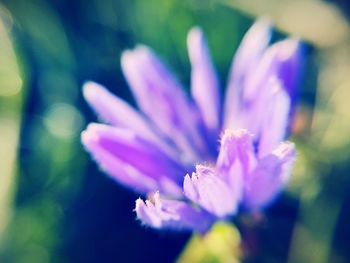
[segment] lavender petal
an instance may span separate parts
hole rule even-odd
[[[203,233],[207,232],[211,226],[215,218],[203,210],[195,209],[189,204],[183,201],[163,199],[157,192],[153,195],[151,200],[146,200],[145,202],[141,199],[136,200],[136,206],[135,210],[138,218],[144,224],[153,228],[160,229],[187,230],[191,230]]]
[[[251,210],[258,210],[269,204],[281,190],[288,180],[290,176],[295,157],[295,148],[293,143],[287,142],[283,142],[270,154],[261,159],[253,172],[247,177],[246,183],[244,201],[245,207]]]
[[[266,49],[270,40],[271,34],[271,25],[269,21],[265,19],[260,19],[252,26],[246,34],[241,43],[232,62],[229,79],[226,95],[224,109],[224,128],[245,128],[238,125],[235,126],[236,119],[242,106],[244,103],[243,99],[246,80],[254,70],[259,62],[263,53]]]
[[[185,160],[187,158],[189,162],[197,162],[206,150],[206,146],[203,140],[203,135],[200,131],[199,127],[200,123],[199,114],[185,95],[181,87],[175,78],[170,74],[166,68],[150,49],[144,46],[138,46],[135,50],[125,52],[122,56],[122,69],[131,88],[138,104],[141,109],[158,128],[183,151]]]
[[[243,127],[248,129],[253,133],[259,136],[264,113],[270,106],[271,90],[276,86],[275,79],[280,82],[280,87],[284,89],[287,95],[292,99],[295,92],[297,79],[298,79],[298,68],[300,63],[299,59],[300,51],[300,45],[298,40],[294,39],[288,39],[276,43],[266,50],[254,72],[253,76],[247,79],[242,100],[246,106],[242,109],[237,118],[239,127]],[[284,112],[286,121],[289,119],[292,109],[288,111]],[[276,145],[273,145],[269,150],[273,149]],[[279,142],[285,138],[279,138]],[[291,103],[287,102],[288,108]]]
[[[201,28],[195,27],[191,29],[188,35],[187,42],[188,50],[192,68],[191,77],[191,89],[192,95],[199,109],[204,122],[214,138],[218,135],[218,130],[220,126],[220,117],[221,113],[220,104],[219,82],[212,62],[207,44]]]
[[[223,180],[215,174],[215,170],[209,167],[201,165],[196,165],[196,172],[191,174],[193,176],[186,175],[184,182],[184,192],[185,196],[195,203],[198,204],[209,212],[215,215],[220,218],[223,218],[229,215],[236,213],[238,205],[238,201],[235,197],[231,190]]]
[[[184,168],[174,160],[170,158],[153,143],[138,136],[133,132],[127,129],[117,128],[101,124],[90,124],[87,129],[82,134],[82,141],[85,147],[103,168],[109,174],[119,182],[131,188],[135,187],[143,192],[153,191],[158,189],[163,192],[168,194],[177,196],[181,195],[181,185],[183,176],[185,172]]]
[[[141,136],[155,143],[170,155],[175,158],[178,153],[175,149],[168,145],[155,134],[150,126],[143,116],[127,103],[111,93],[102,86],[96,83],[89,81],[84,84],[83,89],[83,94],[86,100],[95,111],[103,120],[112,125],[129,129]]]
[[[299,40],[295,38],[290,38],[285,40],[277,42],[269,48],[268,52],[272,53],[271,57],[275,56],[276,71],[276,75],[282,83],[286,91],[293,100],[296,91],[297,83],[299,79],[299,71],[301,67],[301,56],[302,48],[301,44]]]
[[[275,80],[271,85],[270,96],[268,100],[268,104],[266,106],[264,118],[262,119],[262,123],[258,147],[258,154],[261,159],[263,157],[272,151],[279,143],[285,139],[287,131],[289,120],[289,116],[290,110],[291,100],[289,96],[278,80]]]
[[[216,164],[219,176],[224,179],[227,183],[236,193],[238,200],[242,190],[234,188],[241,187],[242,181],[246,174],[250,173],[255,167],[257,162],[255,155],[255,151],[253,145],[253,136],[248,131],[243,129],[237,130],[225,130],[221,140],[221,145],[219,154]]]
[[[300,62],[299,55],[300,57],[300,45],[297,39],[290,38],[286,40],[280,41],[274,44],[269,48],[266,51],[260,60],[254,72],[253,77],[247,78],[246,85],[244,92],[244,101],[250,102],[256,100],[261,91],[259,91],[269,80],[273,76],[280,80],[283,86],[290,95],[294,94],[298,77],[298,70]]]
[[[143,117],[129,105],[124,101],[114,95],[102,86],[96,83],[89,81],[84,84],[83,89],[83,94],[86,100],[90,105],[98,114],[104,121],[113,125],[132,129],[133,130],[150,137],[154,136],[147,123]]]

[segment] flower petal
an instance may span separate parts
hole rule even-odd
[[[83,93],[84,97],[89,104],[99,115],[103,120],[112,125],[129,129],[141,136],[155,143],[167,153],[175,158],[178,154],[174,148],[164,142],[161,138],[161,136],[155,134],[150,126],[143,116],[141,115],[127,103],[110,92],[102,86],[94,82],[90,81],[84,84],[83,89]]]
[[[147,123],[143,117],[129,105],[127,103],[111,93],[106,89],[102,86],[96,83],[89,81],[84,84],[83,89],[83,94],[85,98],[90,105],[100,116],[103,120],[115,126],[125,127],[150,137],[154,136]]]
[[[295,38],[290,38],[285,40],[276,43],[270,47],[270,51],[276,57],[275,59],[277,62],[276,70],[276,74],[281,82],[286,91],[293,100],[299,77],[301,66],[301,60],[302,46],[299,40]]]
[[[266,106],[264,117],[262,120],[259,142],[258,147],[258,153],[260,158],[261,158],[270,153],[274,149],[285,139],[289,122],[291,100],[289,96],[279,81],[275,79],[271,84],[270,97]]]
[[[300,63],[300,52],[301,50],[299,41],[293,38],[282,41],[276,43],[266,50],[260,49],[260,53],[254,53],[254,63],[249,67],[241,71],[241,75],[233,77],[229,84],[227,97],[226,110],[225,114],[231,114],[231,116],[225,117],[225,127],[229,127],[234,129],[241,128],[247,129],[258,137],[261,131],[260,130],[262,124],[264,109],[267,108],[270,102],[267,98],[269,97],[271,79],[276,78],[281,82],[281,85],[292,98],[295,91],[298,78],[298,70]],[[262,48],[266,43],[267,38],[261,42],[263,42]],[[239,51],[237,56],[243,56]],[[288,112],[286,117],[290,117],[290,112]],[[245,41],[243,41],[242,46],[244,45]],[[230,89],[234,90],[231,93]]]
[[[145,202],[141,199],[137,200],[135,209],[138,219],[142,221],[144,224],[154,228],[160,229],[189,230],[193,230],[202,233],[208,231],[214,221],[214,217],[202,210],[196,209],[189,204],[183,201],[173,200],[168,200],[161,197],[157,191],[152,197],[152,201],[148,200]]]
[[[184,192],[185,196],[195,203],[199,205],[205,209],[209,212],[212,213],[221,218],[234,214],[237,210],[238,205],[238,201],[232,192],[228,187],[224,181],[215,174],[215,170],[209,167],[201,165],[196,165],[196,172],[191,174],[193,176],[186,175],[184,182]]]
[[[228,85],[226,93],[224,113],[224,128],[245,128],[238,125],[234,126],[234,124],[241,108],[244,103],[243,99],[246,79],[250,77],[251,73],[258,63],[263,53],[267,47],[271,37],[271,25],[269,21],[265,19],[261,19],[256,22],[253,25],[246,34],[241,43],[232,62]]]
[[[181,87],[175,78],[169,73],[167,69],[149,48],[142,46],[138,46],[135,50],[124,52],[122,56],[122,69],[131,88],[138,104],[141,109],[158,128],[181,149],[186,156],[191,162],[200,160],[200,158],[206,150],[206,146],[203,140],[203,135],[200,131],[199,127],[200,123],[199,114],[185,95]]]
[[[283,41],[278,42],[273,45],[265,52],[257,66],[251,73],[252,77],[247,78],[245,84],[244,93],[242,99],[244,105],[236,117],[235,127],[241,127],[248,129],[258,138],[260,135],[265,116],[271,114],[266,109],[271,108],[271,103],[276,104],[275,101],[279,99],[275,95],[271,95],[274,91],[276,85],[285,91],[284,93],[291,98],[282,98],[283,103],[286,102],[283,113],[277,109],[273,109],[272,112],[277,111],[280,116],[281,125],[286,129],[292,110],[290,109],[292,96],[295,92],[298,75],[298,67],[300,63],[299,59],[300,47],[299,41],[295,39],[288,39]],[[279,142],[283,140],[287,130],[280,130],[282,136],[276,137],[276,143],[271,146],[267,153],[277,146]]]
[[[206,126],[215,138],[218,134],[218,130],[220,126],[220,118],[221,113],[220,108],[220,101],[219,82],[212,62],[207,44],[201,28],[195,27],[191,29],[188,35],[187,42],[188,50],[192,68],[191,77],[191,93],[200,111]]]
[[[255,151],[253,145],[252,135],[248,131],[243,129],[235,130],[231,130],[227,129],[224,133],[221,140],[221,145],[219,155],[216,163],[218,171],[219,176],[225,180],[229,184],[231,188],[241,187],[242,181],[246,175],[252,171],[255,167],[257,162],[255,155]],[[240,191],[236,193],[238,199],[242,190],[236,189]]]
[[[161,151],[155,144],[140,137],[128,129],[117,128],[101,124],[90,124],[87,129],[82,134],[82,142],[86,148],[94,157],[103,168],[118,181],[132,188],[134,187],[148,191],[153,191],[158,189],[164,193],[179,196],[181,192],[179,185],[181,185],[182,179],[185,172],[184,168]],[[133,184],[134,180],[138,183]],[[130,186],[128,183],[130,180]]]
[[[260,160],[256,168],[247,178],[246,183],[244,201],[245,207],[251,210],[260,209],[269,204],[276,196],[287,182],[290,176],[295,157],[295,147],[293,143],[287,142],[283,142],[270,154]]]
[[[269,48],[266,51],[262,57],[253,73],[253,77],[247,78],[246,85],[244,92],[244,101],[251,101],[256,100],[257,95],[260,94],[259,89],[267,83],[272,76],[276,77],[281,81],[283,86],[290,95],[294,94],[298,77],[298,70],[300,62],[300,45],[298,39],[291,38],[286,40],[280,41],[274,44]]]

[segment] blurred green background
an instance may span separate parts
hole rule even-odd
[[[132,97],[120,70],[120,56],[122,51],[141,43],[151,46],[167,62],[188,90],[190,70],[186,47],[186,35],[191,26],[198,25],[205,31],[221,81],[225,83],[231,59],[244,33],[258,16],[269,16],[276,25],[276,40],[288,34],[300,36],[305,42],[305,59],[292,138],[297,143],[298,157],[292,180],[286,192],[256,223],[245,217],[235,219],[244,242],[239,249],[246,252],[245,262],[347,262],[350,257],[350,175],[350,67],[350,30],[349,26],[350,4],[345,0],[330,1],[308,0],[191,0],[187,1],[165,0],[98,1],[36,0],[0,0],[0,262],[8,263],[81,262],[173,262],[184,248],[189,234],[158,232],[140,226],[133,213],[135,194],[124,189],[100,172],[80,144],[79,134],[88,122],[97,120],[82,98],[81,87],[86,80],[93,80],[105,85],[116,94],[134,104]],[[202,243],[193,240],[184,254],[185,259],[200,250]],[[228,247],[223,253],[237,251],[226,232],[219,228]]]

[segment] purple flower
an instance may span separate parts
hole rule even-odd
[[[183,207],[182,211],[178,211],[171,213],[171,217],[167,212],[167,208],[172,210],[172,205],[166,205],[170,200],[166,197],[161,197],[156,193],[156,202],[152,198],[145,203],[139,199],[136,203],[136,211],[139,219],[149,226],[156,228],[189,228],[201,232],[205,232],[215,220],[223,220],[236,213],[240,206],[250,211],[259,210],[270,203],[277,195],[288,180],[295,157],[295,151],[294,144],[289,142],[282,142],[270,153],[261,158],[259,158],[253,144],[253,136],[246,130],[226,130],[221,140],[220,152],[215,166],[203,165],[197,165],[196,170],[191,176],[187,174],[184,179],[183,188],[185,199],[177,201],[177,207]],[[191,214],[186,212],[183,213],[185,207],[189,209],[197,208],[197,212],[190,216],[193,220],[201,223],[192,225],[188,223],[189,219],[184,220],[183,217]],[[165,211],[165,217],[163,213],[156,213],[154,207],[161,203],[161,211]],[[199,221],[196,217],[200,214],[201,220]]]
[[[294,144],[283,141],[287,134],[295,85],[298,71],[299,51],[299,42],[294,39],[287,39],[268,47],[271,31],[270,24],[265,20],[259,20],[250,29],[243,40],[233,60],[224,103],[220,95],[219,82],[202,31],[198,28],[193,28],[188,34],[188,50],[192,68],[191,77],[191,99],[186,95],[176,79],[149,47],[139,46],[131,51],[124,52],[121,63],[123,71],[135,97],[140,113],[96,83],[89,82],[84,85],[84,95],[87,101],[107,124],[90,124],[82,134],[83,144],[104,170],[118,182],[142,194],[152,193],[150,199],[145,202],[140,199],[136,201],[136,212],[138,217],[144,224],[157,228],[185,229],[205,232],[215,220],[225,219],[237,212],[240,207],[251,210],[257,210],[262,208],[273,200],[288,179],[295,155]],[[216,143],[222,132],[220,152],[218,152]]]

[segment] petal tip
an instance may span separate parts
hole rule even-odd
[[[98,140],[98,136],[96,130],[96,126],[98,126],[98,124],[89,124],[87,128],[83,131],[82,130],[81,137],[81,141],[84,146],[88,148],[93,143],[97,142]]]
[[[144,60],[153,55],[153,52],[151,48],[147,46],[142,44],[138,44],[133,50],[129,51],[129,55],[131,55],[138,59]]]
[[[228,142],[229,141],[238,139],[241,140],[248,140],[252,139],[253,135],[248,130],[244,129],[226,129],[223,134],[221,139],[222,143]]]
[[[193,27],[192,27],[188,33],[187,40],[189,44],[195,41],[201,40],[203,36],[203,32],[201,28],[199,26],[195,26]]]
[[[135,199],[135,207],[134,211],[137,213],[141,212],[140,211],[141,208],[142,210],[142,206],[146,205],[144,201],[140,198],[139,197],[136,201]]]
[[[276,47],[280,48],[279,49],[279,57],[281,61],[286,61],[292,58],[298,54],[300,47],[300,40],[297,38],[290,38],[277,43],[276,42]]]
[[[98,123],[90,123],[86,128],[81,134],[81,140],[84,146],[89,147],[90,145],[99,141],[101,134],[101,132],[105,131],[109,128],[111,128],[107,125],[106,125]]]
[[[83,91],[83,95],[86,101],[90,102],[93,101],[96,96],[100,90],[104,89],[101,85],[95,82],[91,81],[86,81],[83,85],[82,89]]]
[[[262,28],[268,29],[271,30],[272,28],[273,23],[271,18],[268,16],[264,16],[260,17],[260,18],[256,20],[255,24]]]
[[[131,50],[126,50],[122,52],[121,57],[121,64],[122,68],[126,67],[128,64],[133,55],[133,51]]]
[[[273,151],[274,154],[284,159],[285,158],[291,157],[295,156],[296,152],[295,144],[293,142],[287,141],[283,141],[285,142],[281,142],[277,148]]]

